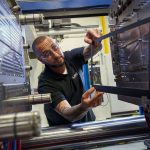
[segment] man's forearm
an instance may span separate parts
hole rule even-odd
[[[76,105],[71,107],[64,107],[64,109],[62,105],[61,109],[59,106],[59,111],[55,110],[63,116],[63,117],[72,122],[82,119],[85,115],[87,113],[88,109],[83,108],[81,104]]]

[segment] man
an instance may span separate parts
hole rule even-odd
[[[101,44],[95,43],[94,40],[99,37],[98,30],[94,29],[90,29],[92,30],[88,30],[84,40],[86,43],[91,44],[85,48],[78,48],[62,53],[58,45],[52,41],[54,40],[47,36],[41,36],[34,40],[32,47],[37,57],[45,66],[45,70],[41,74],[39,78],[38,89],[38,93],[51,93],[52,99],[52,104],[44,104],[44,109],[48,122],[50,126],[61,125],[68,124],[76,122],[81,122],[94,121],[95,117],[91,108],[95,107],[100,105],[103,93],[95,91],[95,87],[91,87],[91,88],[85,92],[83,86],[82,81],[82,77],[81,73],[83,64],[86,64],[91,55],[91,49],[93,55],[96,54],[98,47],[101,47]]]

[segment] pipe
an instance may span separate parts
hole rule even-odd
[[[51,95],[50,93],[48,94],[40,94],[32,95],[24,96],[16,97],[4,100],[2,100],[0,104],[4,106],[2,107],[6,106],[5,107],[17,105],[17,106],[26,105],[32,105],[37,104],[50,103],[51,101]]]
[[[23,140],[23,149],[37,149],[44,148],[55,149],[67,148],[68,145],[74,145],[74,148],[84,142],[86,146],[89,142],[106,140],[107,139],[114,138],[122,136],[126,136],[138,134],[144,134],[149,132],[149,130],[145,121],[145,118],[141,117],[137,117],[139,118],[135,118],[123,120],[114,120],[103,122],[95,122],[79,124],[73,124],[68,127],[69,126],[58,127],[54,127],[46,129],[43,129],[43,131],[40,137],[36,137],[31,139],[25,140]]]
[[[27,65],[29,66],[27,66],[26,64],[25,69],[26,70],[28,71],[32,70],[32,66]]]
[[[23,48],[28,50],[30,47],[30,45],[28,44],[23,44]]]
[[[19,5],[15,5],[17,6],[12,7],[12,11],[15,13],[19,13],[21,10],[20,6]]]
[[[25,112],[21,113],[18,113],[14,114],[4,115],[0,116],[0,140],[4,139],[15,138],[19,138],[19,139],[36,136],[39,136],[41,132],[41,121],[40,116],[38,112]]]
[[[19,21],[21,25],[22,25],[35,24],[33,25],[38,24],[42,24],[43,20],[43,15],[41,14],[29,14],[25,15],[19,15]]]
[[[57,32],[54,30],[47,32],[41,32],[37,33],[39,37],[40,36],[46,35],[55,36],[60,35],[73,34],[85,34],[87,31],[87,29],[85,28],[81,29],[77,29],[67,30],[68,31],[64,30],[58,30]]]

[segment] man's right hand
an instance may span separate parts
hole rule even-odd
[[[90,108],[95,107],[101,105],[102,101],[103,92],[95,91],[95,89],[96,88],[92,87],[90,89],[85,92],[82,96],[81,106],[84,110],[88,110]]]
[[[83,118],[87,112],[89,108],[95,107],[100,105],[102,101],[102,98],[103,92],[97,92],[97,90],[94,94],[95,88],[93,87],[88,90],[82,95],[82,99],[80,104],[73,106],[70,105],[67,100],[63,100],[56,106],[55,111],[57,112],[65,118],[71,122],[73,122],[79,120]],[[90,98],[91,97],[93,98]]]

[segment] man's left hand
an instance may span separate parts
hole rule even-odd
[[[96,43],[95,40],[96,39],[100,37],[101,37],[102,34],[100,29],[88,29],[86,35],[84,39],[85,42],[96,47],[97,47],[101,44],[100,43]]]

